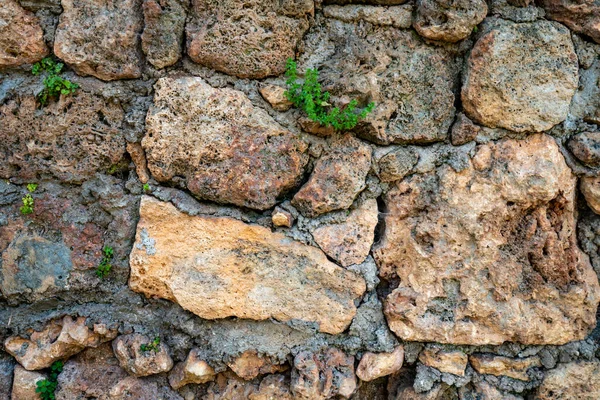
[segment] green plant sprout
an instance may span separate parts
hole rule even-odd
[[[159,350],[160,342],[160,338],[161,337],[157,336],[151,342],[147,344],[142,344],[139,349],[143,352],[154,351],[156,354]]]
[[[112,267],[111,262],[114,256],[114,250],[111,246],[106,246],[102,249],[103,257],[101,261],[96,270],[96,274],[99,278],[104,279],[109,273]]]
[[[364,108],[360,111],[357,110],[358,102],[356,99],[351,100],[342,110],[336,107],[332,108],[331,104],[328,103],[330,96],[330,92],[323,92],[320,84],[318,81],[318,71],[314,69],[307,69],[303,84],[298,83],[297,68],[296,62],[290,58],[286,64],[286,82],[288,89],[285,93],[288,100],[294,104],[294,106],[304,111],[311,120],[317,122],[321,125],[327,127],[331,126],[337,130],[346,130],[354,128],[360,120],[364,119],[375,108],[375,103],[371,102]]]
[[[65,364],[61,361],[57,361],[52,364],[50,370],[50,374],[48,378],[36,382],[36,393],[39,393],[42,400],[55,400],[55,391],[57,386],[58,380],[57,382],[58,376],[62,371]]]
[[[38,100],[42,106],[47,105],[50,98],[54,98],[60,95],[69,95],[74,93],[79,86],[79,85],[59,76],[65,64],[55,62],[52,58],[46,57],[32,66],[32,74],[37,75],[43,72],[47,72],[43,82],[44,88],[37,96]]]
[[[144,183],[146,184],[143,184],[143,191],[145,192],[149,192],[150,190],[150,185],[148,183]]]
[[[37,189],[38,185],[39,184],[29,183],[31,184],[27,184],[27,189],[29,192],[22,199],[22,203],[24,204],[20,207],[20,211],[22,215],[28,215],[33,213],[34,211],[34,200],[31,194],[32,193]]]

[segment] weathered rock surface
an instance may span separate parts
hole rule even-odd
[[[38,61],[46,55],[48,51],[43,39],[43,32],[38,20],[32,13],[25,10],[14,0],[0,0],[0,68],[18,66],[24,64],[30,64]]]
[[[555,23],[544,21],[518,24],[505,22],[491,28],[477,42],[471,52],[468,62],[467,71],[462,90],[462,101],[465,112],[472,119],[488,127],[499,127],[518,132],[538,132],[547,130],[566,119],[570,102],[578,85],[578,63],[569,32],[565,27]]]
[[[481,374],[487,374],[499,376],[504,375],[516,379],[525,381],[529,381],[530,379],[527,373],[527,370],[534,367],[541,367],[541,363],[539,357],[517,358],[512,358],[487,354],[474,354],[469,356],[469,360],[474,369]]]
[[[147,376],[169,371],[174,366],[167,345],[161,341],[158,346],[157,350],[142,351],[140,346],[148,344],[153,340],[146,336],[139,334],[130,334],[117,337],[112,343],[113,351],[118,360],[121,367],[131,375],[138,377]]]
[[[259,320],[274,318],[281,321],[297,320],[317,325],[320,331],[333,334],[342,332],[350,323],[356,311],[354,300],[361,296],[366,288],[364,280],[330,262],[320,250],[301,244],[261,226],[249,225],[234,219],[198,216],[194,217],[181,213],[174,206],[143,196],[140,208],[140,219],[137,229],[136,243],[130,257],[131,273],[129,285],[133,290],[173,301],[202,318],[211,319],[234,316]]]
[[[596,214],[600,214],[600,177],[582,177],[580,184],[580,189],[588,205]]]
[[[356,25],[334,20],[327,20],[306,35],[306,67],[317,67],[325,89],[331,92],[333,103],[344,104],[355,97],[362,106],[374,100],[376,109],[354,129],[356,135],[379,144],[396,143],[400,144],[413,143],[425,144],[444,140],[454,119],[455,92],[458,88],[460,71],[463,63],[463,49],[456,45],[437,46],[426,44],[416,32],[386,27],[375,27],[366,30]],[[324,55],[321,49],[331,49]]]
[[[417,0],[416,10],[413,25],[419,34],[427,39],[448,42],[456,42],[464,39],[470,35],[474,27],[478,25],[485,17],[488,10],[485,0],[460,0],[456,1],[438,0]]]
[[[282,2],[274,2],[263,0],[236,0],[214,1],[192,0],[192,19],[186,24],[187,42],[187,51],[193,61],[218,71],[242,78],[260,79],[269,76],[282,74],[285,70],[285,63],[288,58],[294,58],[297,45],[308,28],[308,16],[314,14],[314,4],[312,0],[286,0]]]
[[[3,352],[0,355],[0,400],[10,400],[11,394],[11,388],[13,385],[14,371],[16,364],[15,359]]]
[[[308,181],[296,194],[292,200],[292,204],[304,215],[312,217],[331,211],[349,208],[356,197],[366,186],[365,180],[371,166],[371,147],[348,134],[334,138],[327,153],[319,158]]]
[[[409,0],[325,0],[325,4],[347,4],[362,3],[367,4],[387,6],[392,5],[398,5],[406,3]]]
[[[432,172],[414,175],[397,183],[384,197],[387,210],[384,236],[373,254],[384,279],[399,279],[399,284],[386,299],[384,309],[390,328],[404,340],[467,344],[498,344],[508,340],[528,344],[561,344],[583,338],[595,324],[594,314],[600,297],[598,281],[587,259],[578,248],[575,234],[574,203],[576,181],[553,139],[544,135],[534,135],[525,140],[506,140],[478,147],[478,154],[485,153],[489,156],[480,160],[477,171],[470,163],[460,173],[445,165]]]
[[[374,238],[374,231],[378,221],[378,211],[377,202],[374,198],[365,201],[356,209],[350,212],[345,222],[337,224],[329,224],[318,227],[312,233],[314,240],[325,253],[345,267],[354,264],[359,264],[363,262],[369,254]]]
[[[459,399],[467,399],[504,400],[523,400],[523,397],[502,391],[496,387],[484,381],[478,381],[459,388]]]
[[[467,143],[476,139],[477,136],[482,128],[476,125],[466,116],[462,113],[458,113],[456,121],[452,128],[451,133],[451,143],[456,146],[462,145]]]
[[[292,107],[293,103],[288,100],[285,94],[286,89],[280,86],[269,84],[265,84],[260,86],[259,91],[261,95],[275,110],[280,111],[287,111]]]
[[[572,30],[590,37],[596,42],[600,44],[600,3],[596,0],[541,0],[539,3],[545,10],[547,18],[560,22],[567,26]]]
[[[291,213],[279,207],[275,207],[272,216],[272,221],[275,226],[284,227],[290,227],[293,225],[294,219]]]
[[[13,177],[22,182],[37,182],[40,176],[52,176],[60,180],[71,183],[78,183],[91,178],[97,172],[105,171],[122,160],[125,154],[125,138],[120,130],[124,116],[123,110],[118,103],[107,102],[98,96],[79,90],[76,95],[64,97],[44,107],[42,112],[36,108],[36,99],[32,96],[18,97],[0,105],[0,157],[3,161],[0,165],[0,177],[6,179]]]
[[[177,390],[186,385],[191,384],[200,384],[209,382],[215,379],[216,375],[215,371],[206,361],[202,360],[198,349],[192,349],[184,361],[177,364],[173,369],[169,375],[169,384],[173,389]]]
[[[317,399],[329,399],[338,396],[345,398],[349,398],[356,389],[357,384],[354,369],[354,357],[346,355],[338,349],[334,348],[328,348],[317,353],[305,352],[301,352],[295,357],[292,371],[291,382],[291,390],[295,397],[293,398],[310,400]]]
[[[63,11],[55,34],[54,53],[76,71],[79,75],[91,75],[107,81],[119,79],[137,78],[141,76],[141,59],[138,49],[143,22],[140,0],[61,0]]]
[[[46,374],[33,371],[29,371],[18,365],[16,365],[14,371],[14,375],[12,387],[12,392],[9,387],[10,399],[13,400],[42,400],[41,394],[36,393],[37,382],[47,379]]]
[[[551,400],[555,399],[568,400],[591,400],[600,398],[600,362],[580,362],[576,363],[561,364],[554,369],[546,373],[545,377],[534,398],[537,400]]]
[[[32,333],[30,339],[14,336],[7,338],[4,344],[6,351],[15,357],[20,364],[28,370],[37,370],[50,367],[55,361],[67,358],[80,352],[88,347],[96,347],[105,342],[112,340],[117,334],[116,330],[112,330],[103,324],[94,324],[92,329],[86,327],[86,317],[79,317],[75,320],[66,315],[62,320],[52,321],[41,331]]]
[[[583,163],[592,166],[598,166],[600,163],[600,132],[584,132],[571,137],[568,142],[568,146],[572,153]]]
[[[392,353],[374,353],[368,352],[363,355],[357,368],[356,375],[363,381],[371,381],[384,376],[390,375],[400,370],[404,361],[404,350],[403,346],[398,346]]]
[[[217,380],[209,385],[206,395],[201,398],[205,400],[273,400],[290,400],[294,399],[291,394],[289,388],[289,379],[282,375],[269,375],[259,382],[256,381],[248,382],[241,379],[232,373],[226,372],[218,375]]]
[[[271,374],[284,371],[288,368],[267,356],[257,354],[256,350],[248,350],[227,364],[230,369],[238,376],[246,380],[251,380],[260,375]]]
[[[307,144],[273,120],[264,110],[254,107],[244,93],[230,89],[215,89],[200,78],[185,77],[181,78],[163,78],[158,81],[153,105],[149,110],[146,121],[147,133],[142,142],[147,157],[148,167],[155,179],[161,182],[175,182],[186,186],[194,194],[202,199],[260,209],[271,208],[280,196],[300,183],[309,156],[305,154]]]
[[[141,38],[142,48],[147,57],[148,61],[157,68],[163,68],[175,64],[181,56],[182,47],[186,14],[185,10],[179,0],[144,0],[143,6],[144,20],[144,29]]]
[[[416,152],[409,148],[398,147],[386,153],[377,160],[377,174],[382,182],[392,182],[403,178],[412,171],[412,168],[418,163],[419,156]]]
[[[407,29],[411,27],[413,6],[412,3],[400,6],[393,6],[385,7],[369,5],[358,5],[342,6],[334,5],[323,7],[323,14],[329,18],[334,18],[346,22],[356,22],[362,20],[376,25],[387,26],[392,26],[396,28]]]
[[[460,351],[448,351],[440,349],[428,348],[419,353],[419,361],[425,365],[436,369],[442,372],[449,373],[460,376],[464,376],[468,362],[468,358],[466,354]]]

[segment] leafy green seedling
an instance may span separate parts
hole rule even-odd
[[[156,354],[159,350],[160,342],[160,338],[161,337],[157,336],[153,339],[153,341],[147,344],[142,344],[139,349],[143,352],[154,351]]]
[[[57,385],[58,376],[62,371],[65,364],[61,361],[57,361],[52,364],[50,369],[50,373],[48,378],[36,382],[36,393],[40,394],[40,398],[43,400],[55,400],[55,392]]]
[[[105,246],[102,251],[103,253],[103,258],[98,266],[96,271],[96,275],[100,278],[105,278],[109,273],[112,267],[111,262],[114,256],[114,252],[113,248],[109,246]]]
[[[346,130],[354,128],[360,120],[364,119],[375,107],[374,102],[370,102],[367,106],[360,111],[357,108],[359,102],[355,99],[351,100],[342,110],[329,104],[330,92],[323,92],[320,84],[318,81],[318,71],[314,69],[307,69],[303,84],[298,83],[297,65],[295,61],[291,58],[287,60],[285,77],[287,77],[286,83],[289,89],[285,92],[287,98],[291,102],[298,108],[304,111],[311,120],[317,122],[321,125],[327,127],[331,126],[337,130]]]
[[[63,78],[59,75],[62,71],[64,64],[55,62],[52,58],[47,57],[36,63],[32,66],[32,74],[35,76],[45,71],[46,75],[43,82],[44,88],[37,96],[38,100],[42,106],[48,104],[49,99],[57,97],[60,95],[69,95],[74,93],[79,87],[79,85]]]
[[[32,193],[37,189],[38,185],[39,184],[31,183],[27,185],[27,189],[29,192],[22,199],[22,203],[24,204],[20,207],[20,211],[22,215],[28,215],[33,213],[34,211],[34,200],[31,194]]]
[[[145,192],[149,192],[150,190],[150,185],[147,183],[146,182],[143,186],[143,191]]]

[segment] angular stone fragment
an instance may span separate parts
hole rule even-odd
[[[271,374],[283,371],[288,368],[284,365],[280,365],[278,362],[274,361],[267,356],[258,355],[255,350],[248,350],[227,364],[229,368],[240,377],[246,380],[251,380],[260,375]]]
[[[150,178],[149,172],[147,167],[147,163],[144,151],[140,144],[141,143],[130,143],[128,142],[126,147],[127,151],[131,158],[134,163],[137,176],[142,184],[147,183]]]
[[[137,78],[141,76],[141,59],[138,49],[143,22],[140,0],[62,0],[61,4],[63,9],[55,35],[54,52],[80,75],[91,75],[106,81],[121,79]]]
[[[19,365],[15,365],[14,374],[10,400],[42,400],[41,394],[36,393],[37,383],[48,378],[46,374],[33,371],[28,371]],[[4,394],[0,394],[1,397]]]
[[[332,142],[329,151],[318,160],[308,181],[296,194],[292,200],[292,204],[305,216],[313,217],[331,211],[349,208],[358,194],[366,187],[365,180],[371,166],[371,147],[349,135],[336,137]]]
[[[0,68],[5,67],[10,67],[34,63],[43,58],[48,52],[48,51],[43,39],[43,31],[36,17],[31,13],[23,9],[16,0],[0,0]]]
[[[381,144],[395,143],[400,144],[416,143],[423,144],[445,140],[455,115],[455,93],[459,85],[459,79],[465,49],[457,45],[436,46],[425,42],[416,32],[385,26],[376,26],[365,31],[360,25],[330,19],[312,29],[306,36],[306,52],[299,65],[300,72],[307,68],[318,68],[323,88],[333,94],[330,103],[341,107],[351,99],[357,99],[359,106],[364,107],[372,100],[376,105],[375,109],[352,130],[357,136]],[[332,50],[325,58],[321,55],[324,48]]]
[[[580,189],[588,205],[596,214],[600,214],[600,177],[582,177],[580,184]]]
[[[501,23],[493,27],[478,40],[471,52],[468,62],[467,71],[462,90],[462,101],[465,112],[472,119],[491,128],[499,127],[518,132],[539,132],[547,130],[566,119],[570,102],[578,85],[578,63],[568,29],[559,24],[546,21],[537,21],[532,23],[517,24],[508,22]]]
[[[185,184],[194,195],[207,200],[259,209],[271,208],[279,197],[299,184],[308,161],[307,144],[298,137],[282,127],[262,109],[254,107],[244,93],[230,89],[215,89],[200,78],[184,77],[180,78],[162,78],[157,82],[154,103],[148,112],[146,123],[147,134],[142,141],[151,173],[158,182],[171,182]]]
[[[468,358],[466,354],[460,351],[446,351],[441,349],[427,348],[420,352],[419,357],[419,361],[425,365],[436,369],[442,372],[449,373],[460,376],[464,376],[468,362]]]
[[[473,123],[471,120],[462,113],[459,113],[456,121],[452,128],[451,135],[451,143],[456,146],[462,145],[472,141],[476,139],[478,134],[481,130],[481,128]]]
[[[535,400],[553,400],[557,399],[566,400],[592,400],[600,398],[600,362],[578,362],[576,363],[561,364],[554,369],[547,372],[542,383],[534,397]]]
[[[537,3],[545,9],[547,19],[548,18],[562,23],[577,33],[583,34],[592,38],[595,42],[600,43],[600,3],[596,0],[541,0]]]
[[[459,389],[459,398],[462,399],[503,400],[524,400],[524,398],[520,396],[505,392],[503,392],[496,387],[482,380],[464,386]]]
[[[481,374],[488,374],[498,376],[507,376],[518,380],[529,381],[530,379],[526,372],[530,368],[542,366],[539,357],[517,358],[512,358],[487,354],[474,354],[469,356],[469,360],[474,369]]]
[[[448,42],[456,42],[464,39],[470,35],[474,27],[478,25],[485,17],[488,10],[485,0],[460,0],[456,1],[438,0],[417,0],[415,18],[413,22],[414,27],[420,35],[428,39],[432,40]]]
[[[295,49],[309,26],[307,17],[315,12],[313,0],[287,0],[275,2],[264,0],[192,0],[192,17],[186,26],[188,54],[193,61],[218,71],[242,78],[260,79],[268,76],[279,75],[285,71],[286,59],[295,57]]]
[[[298,118],[298,123],[302,129],[306,132],[313,134],[320,137],[329,137],[335,134],[335,129],[331,126],[324,126],[317,122],[312,120],[306,116],[303,115]]]
[[[139,334],[130,334],[117,337],[112,343],[113,351],[118,360],[121,367],[131,375],[138,377],[147,376],[169,371],[173,366],[173,362],[170,356],[168,348],[164,343],[160,342],[157,351],[153,350],[145,351],[141,350],[141,346],[148,344],[153,340],[146,336]]]
[[[35,98],[31,96],[18,97],[0,105],[0,157],[3,161],[0,165],[0,177],[6,179],[16,177],[25,182],[37,182],[40,176],[50,175],[60,180],[71,183],[80,183],[92,177],[96,172],[105,171],[122,160],[125,155],[125,140],[121,128],[124,116],[121,106],[80,90],[75,95],[62,97],[57,101],[45,106],[42,113],[37,107]]]
[[[142,197],[136,241],[130,257],[131,272],[129,284],[133,290],[173,301],[202,318],[213,319],[233,316],[258,320],[273,318],[282,321],[298,320],[316,324],[320,331],[333,334],[342,332],[350,323],[356,311],[354,300],[361,296],[365,290],[364,280],[328,261],[324,253],[315,248],[301,244],[261,226],[249,225],[234,219],[199,216],[193,217],[182,213],[169,203],[163,203],[148,197]]]
[[[177,364],[173,369],[169,375],[169,384],[173,389],[177,390],[188,384],[200,384],[212,381],[216,376],[215,370],[205,361],[201,359],[198,349],[192,349],[186,358],[186,360]]]
[[[374,199],[368,199],[361,204],[358,208],[350,212],[345,222],[337,224],[329,224],[318,227],[312,233],[314,240],[326,254],[345,267],[354,264],[359,264],[363,262],[369,254],[374,238],[374,233],[378,220],[378,214],[377,201]]]
[[[32,333],[30,339],[14,336],[7,338],[4,344],[6,351],[15,357],[20,364],[28,370],[37,370],[50,367],[55,361],[67,358],[82,351],[87,347],[95,347],[116,337],[118,331],[109,329],[103,324],[94,324],[92,330],[85,325],[86,317],[79,317],[74,320],[67,315],[62,320],[52,321],[41,331]]]
[[[334,5],[323,7],[323,14],[329,18],[334,18],[346,22],[357,22],[361,20],[371,23],[375,25],[390,26],[397,28],[407,29],[411,27],[413,6],[412,3],[400,6],[396,6],[384,7],[368,5],[360,5],[342,6]]]
[[[418,162],[419,156],[416,152],[409,148],[405,148],[399,147],[387,153],[380,158],[377,163],[378,171],[377,173],[381,181],[386,182],[392,182],[404,178]]]
[[[275,110],[280,111],[287,111],[292,107],[293,103],[290,102],[285,95],[286,89],[282,87],[276,85],[268,84],[260,86],[259,91],[262,96]]]
[[[175,64],[181,56],[186,12],[179,0],[144,0],[143,6],[144,20],[144,29],[141,38],[143,52],[145,53],[149,62],[157,68],[162,68]]]
[[[534,135],[525,140],[505,140],[480,146],[478,154],[487,148],[489,161],[476,170],[470,165],[459,173],[445,164],[431,172],[413,175],[397,183],[384,197],[387,210],[384,236],[373,252],[383,278],[399,280],[399,286],[386,297],[384,309],[390,328],[404,340],[464,344],[499,344],[507,340],[528,344],[563,344],[573,340],[581,340],[595,324],[595,313],[600,297],[598,281],[587,259],[578,248],[575,233],[575,179],[553,139],[545,135]]]
[[[294,398],[299,400],[326,399],[334,398],[337,396],[344,398],[349,398],[356,389],[356,377],[354,371],[354,357],[346,355],[338,349],[334,348],[328,348],[317,353],[312,353],[307,351],[298,353],[294,360],[294,366],[291,377],[291,390],[295,397]]]
[[[402,367],[404,359],[404,350],[403,346],[398,346],[392,353],[374,353],[368,352],[363,355],[356,371],[356,374],[361,381],[371,381],[381,377],[395,373]]]
[[[288,228],[293,225],[294,219],[291,213],[279,207],[275,207],[272,216],[272,221],[275,226],[288,227]]]
[[[598,132],[585,132],[572,136],[568,142],[568,146],[572,153],[582,162],[591,166],[596,166],[600,164],[600,131]]]

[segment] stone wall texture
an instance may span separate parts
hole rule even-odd
[[[515,400],[600,399],[600,21],[600,1],[589,0],[0,0],[0,400],[341,400]],[[286,61],[295,59],[301,80],[309,68],[318,70],[321,87],[331,94],[327,107],[344,107],[354,98],[362,108],[373,101],[375,109],[349,131],[318,125],[286,98]],[[48,74],[32,74],[32,65],[47,57],[63,65],[61,76],[79,87],[40,102]],[[35,391],[44,381],[56,382],[52,398]],[[21,208],[30,197],[34,203],[29,213]]]

